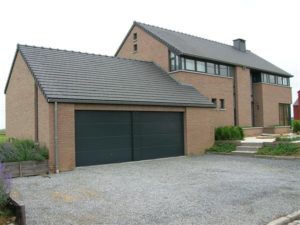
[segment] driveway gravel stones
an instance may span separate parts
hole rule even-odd
[[[296,160],[282,160],[214,155],[207,155],[198,157],[182,157],[95,166],[77,168],[73,171],[47,177],[40,176],[23,178],[17,178],[13,180],[14,194],[25,202],[27,225],[45,225],[49,224],[80,225],[88,224],[123,225],[131,224],[136,225],[153,224],[175,225],[184,224],[227,225],[231,224],[248,225],[255,225],[266,224],[270,221],[298,210],[300,203],[300,162]]]

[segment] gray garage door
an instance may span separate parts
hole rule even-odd
[[[135,112],[101,111],[76,111],[75,116],[76,166],[91,165],[138,160],[184,155],[183,126],[183,120],[182,113],[156,112]]]

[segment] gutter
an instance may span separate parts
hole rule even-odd
[[[55,165],[55,173],[59,174],[59,161],[58,144],[58,104],[56,100],[54,103],[54,149]]]

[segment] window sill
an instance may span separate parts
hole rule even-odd
[[[225,107],[224,109],[219,109],[219,111],[226,111]]]
[[[137,52],[138,51],[133,51],[132,54],[136,54]]]
[[[195,74],[203,75],[211,77],[215,77],[229,79],[233,79],[233,77],[223,76],[213,74],[201,72],[189,70],[177,70],[169,72],[169,74],[175,74],[173,73],[183,72]]]

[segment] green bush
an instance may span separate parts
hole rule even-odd
[[[216,152],[220,152],[229,153],[235,150],[236,148],[237,147],[233,144],[227,143],[219,143],[217,144],[216,144],[212,147],[207,150],[209,151]]]
[[[215,129],[215,140],[242,140],[244,137],[244,133],[242,128],[237,126],[225,126],[223,127],[219,127]]]
[[[300,149],[298,145],[297,144],[289,143],[282,143],[275,146],[267,146],[259,149],[257,152],[258,155],[281,155],[285,156],[298,154],[300,153]]]
[[[300,132],[300,120],[294,120],[293,123],[293,132],[295,133]]]
[[[0,143],[0,158],[1,162],[9,162],[28,161],[32,161],[30,160],[38,161],[42,161],[48,159],[48,150],[46,147],[35,144],[34,142],[35,141],[23,139],[25,140],[17,139],[12,139],[9,141],[7,141],[3,143]]]

